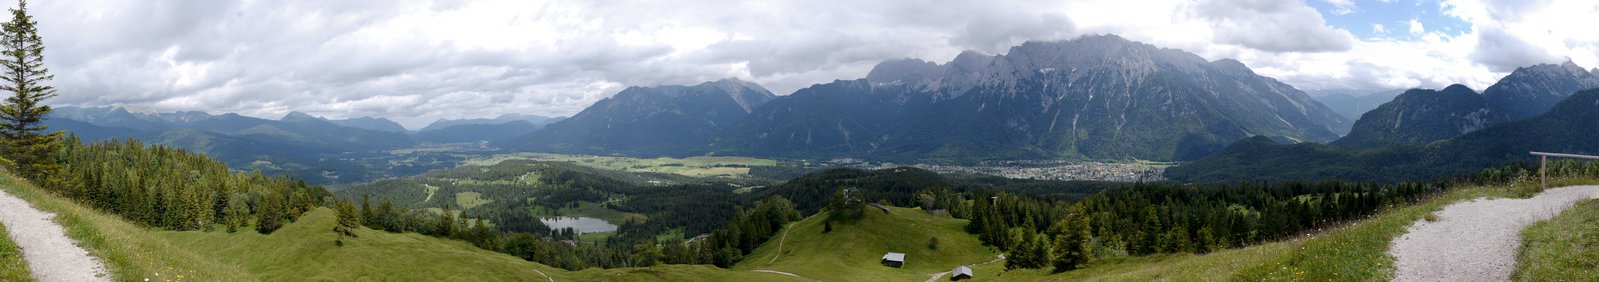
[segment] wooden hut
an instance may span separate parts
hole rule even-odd
[[[883,256],[882,260],[882,264],[892,267],[903,267],[905,260],[905,254],[899,253],[889,252]]]
[[[973,270],[966,266],[959,266],[951,271],[951,280],[955,281],[973,278]]]

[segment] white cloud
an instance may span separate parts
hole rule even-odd
[[[1333,13],[1340,15],[1346,15],[1354,12],[1358,8],[1353,0],[1324,0],[1326,2],[1334,7]]]
[[[63,94],[52,102],[74,105],[142,104],[165,110],[206,110],[275,118],[291,110],[333,117],[382,116],[415,128],[438,118],[470,118],[512,113],[569,115],[629,85],[693,84],[732,76],[755,81],[782,95],[814,83],[862,77],[880,60],[909,57],[946,62],[965,49],[997,54],[1025,41],[1066,39],[1086,34],[1114,34],[1164,47],[1184,49],[1209,59],[1236,58],[1261,72],[1302,88],[1399,87],[1438,87],[1461,82],[1480,90],[1512,67],[1569,58],[1584,66],[1599,66],[1598,4],[1590,1],[1521,1],[1443,0],[1438,11],[1470,23],[1471,31],[1455,35],[1427,31],[1419,19],[1409,23],[1410,39],[1357,39],[1345,28],[1330,26],[1319,12],[1298,0],[1079,0],[1059,2],[1042,0],[927,2],[912,0],[860,1],[845,0],[728,2],[711,0],[661,1],[384,0],[360,1],[79,0],[32,3],[47,44],[47,61]],[[1354,0],[1326,0],[1340,12],[1359,10]],[[1376,23],[1372,33],[1402,32]]]
[[[1459,18],[1470,24],[1473,30],[1472,36],[1478,36],[1481,41],[1469,56],[1475,63],[1500,72],[1505,72],[1521,66],[1542,63],[1557,63],[1569,59],[1582,66],[1599,66],[1599,33],[1593,32],[1592,27],[1599,25],[1599,2],[1589,1],[1521,1],[1499,0],[1445,0],[1440,5],[1445,14]]]
[[[913,0],[861,2],[840,0],[803,2],[645,1],[606,2],[493,0],[487,1],[260,1],[166,0],[142,1],[88,0],[39,2],[31,6],[48,44],[47,59],[63,95],[52,102],[71,105],[143,104],[163,110],[207,110],[275,118],[290,110],[333,117],[383,116],[416,128],[438,118],[486,117],[509,112],[567,116],[629,85],[689,84],[730,77],[756,81],[781,94],[818,82],[861,77],[877,61],[907,57],[952,57],[966,48],[994,53],[1028,40],[1066,39],[1073,35],[1073,24],[1052,1],[963,2],[929,5]]]

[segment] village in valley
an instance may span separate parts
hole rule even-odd
[[[828,163],[834,165],[866,169],[883,169],[904,166],[914,167],[942,174],[976,174],[996,176],[1015,179],[1073,181],[1149,182],[1157,182],[1166,180],[1163,176],[1165,169],[1173,164],[1166,163],[1137,161],[1124,163],[1062,160],[1025,160],[987,161],[973,165],[943,164],[932,164],[922,163],[907,165],[902,164],[869,162],[856,159],[836,159]]]

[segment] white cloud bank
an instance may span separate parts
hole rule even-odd
[[[1472,31],[1453,36],[1427,31],[1418,22],[1405,31],[1422,31],[1411,39],[1358,39],[1345,28],[1329,26],[1318,11],[1297,0],[1003,1],[709,1],[435,1],[395,0],[357,1],[79,0],[30,3],[47,43],[47,60],[62,94],[55,103],[89,106],[120,104],[150,105],[162,110],[205,110],[275,118],[291,110],[338,118],[362,116],[388,117],[415,129],[437,118],[487,117],[505,113],[569,115],[629,85],[692,84],[731,76],[757,82],[782,95],[814,83],[862,77],[879,60],[909,57],[946,62],[964,49],[996,54],[1027,40],[1063,40],[1086,34],[1112,33],[1161,46],[1187,50],[1211,59],[1236,58],[1259,71],[1304,89],[1439,86],[1461,82],[1480,90],[1514,67],[1569,58],[1587,67],[1599,66],[1599,33],[1584,30],[1599,25],[1599,4],[1580,2],[1451,0],[1428,6],[1471,23]],[[1361,13],[1357,2],[1333,1],[1343,13]]]

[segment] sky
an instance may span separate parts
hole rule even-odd
[[[1263,74],[1302,89],[1440,88],[1458,82],[1480,91],[1519,66],[1570,61],[1590,69],[1599,65],[1599,1],[1455,0],[1089,0],[1047,1],[1013,0],[957,1],[898,0],[732,1],[710,0],[644,1],[416,0],[325,1],[321,0],[54,0],[29,3],[46,44],[45,59],[61,95],[49,102],[59,106],[141,106],[163,111],[231,112],[274,119],[294,110],[328,118],[384,117],[416,130],[437,119],[483,118],[511,113],[566,117],[629,86],[688,85],[730,77],[759,83],[781,96],[816,83],[862,78],[878,62],[906,57],[944,63],[966,50],[998,55],[1025,41],[1066,40],[1086,35],[1107,34],[1195,53],[1209,60],[1233,58]]]

